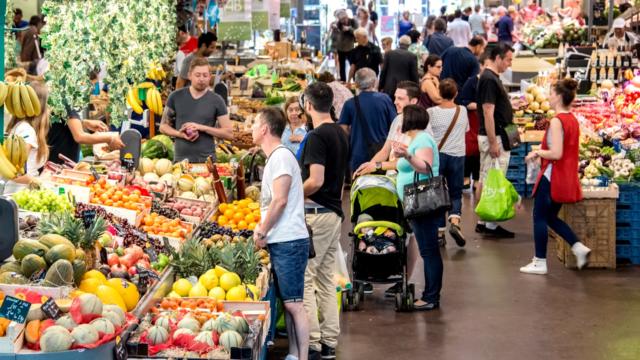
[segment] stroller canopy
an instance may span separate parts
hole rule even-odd
[[[397,194],[394,180],[386,176],[374,175],[365,175],[355,179],[352,185],[350,195],[352,222],[355,223],[359,215],[366,212],[373,216],[375,220],[381,221],[383,220],[401,224],[403,220],[401,203]]]

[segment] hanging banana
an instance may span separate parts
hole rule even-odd
[[[8,87],[4,82],[0,82],[0,106],[4,104],[7,97],[8,91]]]
[[[29,98],[34,109],[35,115],[33,116],[39,116],[42,110],[41,107],[40,100],[38,97],[36,92],[32,86],[28,85],[26,85],[26,90],[27,88]]]
[[[134,93],[138,91],[137,88],[129,87],[127,94],[126,102],[133,110],[135,112],[138,114],[142,114],[143,110]]]
[[[4,149],[0,146],[0,176],[5,179],[10,180],[14,179],[17,175],[17,171],[16,167],[12,164],[6,156]]]
[[[36,113],[33,105],[26,85],[22,84],[21,83],[18,87],[20,91],[20,102],[21,104],[26,117],[32,117],[36,115]]]
[[[22,106],[21,99],[20,101],[21,93],[20,88],[18,84],[14,84],[13,87],[12,95],[12,99],[11,99],[14,112],[13,115],[14,115],[19,118],[25,118],[26,115],[24,110]]]

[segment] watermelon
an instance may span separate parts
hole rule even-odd
[[[167,158],[168,153],[164,144],[157,140],[151,139],[146,141],[142,146],[141,156],[147,158],[154,159],[163,158]]]
[[[155,140],[161,142],[164,146],[167,152],[167,158],[171,160],[173,160],[174,150],[174,145],[172,140],[169,136],[162,134],[153,137],[152,140]]]

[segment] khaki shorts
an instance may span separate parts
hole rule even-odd
[[[489,152],[489,141],[487,136],[479,135],[478,138],[478,142],[480,154],[480,167],[479,182],[483,182],[487,175],[488,170],[495,166],[496,159],[492,158]],[[502,142],[499,136],[496,141],[501,145],[501,150],[500,155],[497,159],[499,163],[500,168],[503,172],[506,175],[510,160],[510,151],[507,151],[502,148]]]

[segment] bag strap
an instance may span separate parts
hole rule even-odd
[[[426,161],[424,161],[424,162],[426,166],[426,171],[427,169],[426,175],[429,175],[430,180],[432,177],[433,179],[433,173],[432,168],[428,162]],[[419,172],[414,169],[414,177],[413,181],[414,187],[418,187]]]
[[[440,142],[438,146],[438,150],[441,150],[453,129],[458,119],[460,111],[460,106],[456,106],[456,110],[453,119],[443,137]]]

